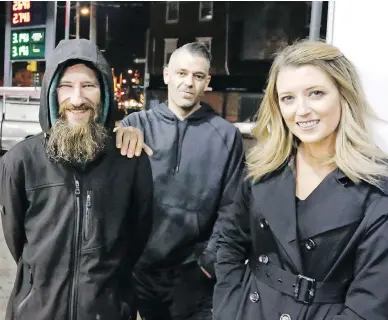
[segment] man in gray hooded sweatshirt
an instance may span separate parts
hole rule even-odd
[[[168,101],[150,110],[134,113],[123,119],[121,133],[125,132],[127,126],[134,126],[143,131],[145,141],[155,153],[150,157],[155,191],[153,203],[154,221],[150,239],[135,269],[135,278],[138,311],[144,320],[212,320],[212,298],[215,281],[214,266],[216,254],[216,246],[222,224],[226,219],[244,169],[244,153],[242,136],[236,127],[216,114],[210,106],[200,100],[210,81],[209,73],[211,56],[203,43],[189,43],[179,48],[172,54],[168,65],[164,70],[164,80],[168,87]]]
[[[149,236],[152,225],[152,176],[148,157],[144,154],[131,159],[121,156],[115,145],[113,108],[114,102],[111,69],[97,47],[89,41],[79,40],[62,41],[55,50],[48,63],[41,92],[41,99],[39,119],[43,132],[20,143],[7,153],[0,162],[0,208],[6,242],[17,265],[16,279],[7,309],[6,320],[33,320],[129,320],[133,312],[131,308],[133,301],[132,269],[142,253]]]

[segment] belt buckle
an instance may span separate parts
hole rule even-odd
[[[303,275],[298,275],[297,278],[294,291],[294,299],[305,304],[306,304],[310,305],[312,302],[314,298],[315,294],[315,290],[316,280]],[[307,291],[302,294],[302,298],[300,298],[301,292],[301,287],[302,281],[306,281],[307,283]]]

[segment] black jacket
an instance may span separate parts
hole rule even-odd
[[[253,319],[278,320],[388,320],[388,292],[386,282],[388,274],[388,192],[383,183],[380,189],[363,182],[357,186],[338,169],[328,175],[306,200],[301,203],[296,212],[295,179],[290,166],[286,166],[254,185],[250,179],[245,181],[237,195],[237,199],[230,219],[221,231],[216,267],[217,281],[214,294],[214,320],[249,320]],[[243,263],[249,258],[249,264]],[[296,275],[307,276],[303,278]]]
[[[113,88],[110,68],[97,48],[86,40],[62,41],[54,52],[46,71],[41,100],[40,121],[44,133],[37,135],[18,144],[2,158],[0,166],[0,201],[5,239],[12,255],[18,265],[15,285],[9,301],[6,320],[86,320],[91,319],[128,320],[132,301],[132,269],[143,251],[152,226],[152,174],[147,156],[131,159],[121,156],[112,137],[94,161],[87,163],[82,170],[65,163],[53,163],[45,152],[46,135],[50,127],[49,90],[52,80],[58,69],[69,60],[80,59],[93,64],[100,73],[107,108],[106,126],[112,133],[113,126],[109,126],[113,102]]]
[[[150,159],[152,168],[154,184],[154,226],[149,243],[139,263],[139,268],[168,268],[196,260],[210,273],[214,275],[215,245],[219,235],[219,230],[226,212],[232,201],[242,175],[244,164],[244,154],[242,138],[240,132],[231,124],[216,114],[211,107],[203,102],[201,107],[184,121],[180,121],[164,103],[151,110],[138,112],[127,116],[121,123],[122,127],[130,125],[140,128],[144,132],[145,142],[153,149],[154,154]]]

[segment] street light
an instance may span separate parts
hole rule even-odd
[[[76,39],[79,39],[80,37],[80,15],[85,16],[89,15],[89,8],[87,7],[82,7],[80,10],[80,3],[81,2],[77,1],[76,6],[76,14],[74,18],[75,18],[76,22]]]
[[[90,11],[88,7],[83,7],[82,9],[81,7],[80,13],[84,16],[89,15]]]
[[[124,84],[128,83],[127,82],[126,78],[125,80],[124,78],[122,82],[124,83],[122,84]]]
[[[129,69],[128,72],[128,74],[132,74],[133,72],[133,70]]]

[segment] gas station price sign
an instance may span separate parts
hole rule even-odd
[[[45,29],[41,29],[25,30],[13,30],[11,33],[11,60],[22,60],[20,61],[39,59],[44,59],[45,55]]]
[[[13,1],[11,9],[11,27],[14,28],[28,26],[34,26],[43,25],[46,23],[47,5],[44,1]]]

